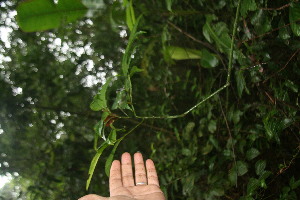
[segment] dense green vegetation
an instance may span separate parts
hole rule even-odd
[[[77,199],[87,193],[108,194],[108,179],[105,172],[112,158],[117,159],[125,151],[132,153],[139,151],[156,162],[162,188],[168,199],[236,199],[247,200],[258,199],[295,200],[300,197],[300,175],[299,171],[300,143],[299,97],[300,5],[299,1],[261,0],[242,0],[238,11],[238,1],[181,0],[121,1],[104,0],[100,1],[86,0],[81,1],[60,0],[56,2],[45,0],[25,1],[19,5],[17,1],[0,2],[0,31],[10,30],[8,41],[0,40],[0,175],[11,174],[15,179],[0,190],[0,199]],[[86,189],[86,180],[91,180],[88,191]],[[102,154],[96,165],[95,161]]]

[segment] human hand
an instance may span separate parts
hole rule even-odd
[[[109,183],[110,191],[110,196],[109,200],[165,200],[164,195],[160,188],[156,171],[155,166],[152,160],[148,159],[146,162],[146,170],[144,163],[143,158],[141,153],[135,153],[134,157],[135,179],[133,176],[131,157],[129,153],[124,153],[121,158],[121,163],[117,160],[113,161],[110,171]],[[87,195],[79,200],[97,200],[108,199],[95,195]]]

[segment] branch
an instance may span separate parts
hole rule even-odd
[[[282,68],[273,74],[265,80],[262,82],[264,83],[270,79],[275,76],[280,72],[286,68],[290,62],[300,51],[300,49],[299,49],[297,50],[296,50],[286,63]]]
[[[38,109],[49,110],[57,112],[67,112],[71,114],[80,116],[91,119],[95,120],[99,120],[100,118],[100,117],[92,115],[82,112],[76,112],[60,108],[51,107],[43,106],[35,106],[34,108]],[[153,129],[154,130],[166,133],[173,135],[175,135],[175,133],[166,129],[154,126],[155,125],[150,125],[146,123],[143,122],[141,125],[142,126]],[[129,122],[133,124],[139,124],[140,122],[136,120],[132,119],[128,119],[124,118],[124,120]]]
[[[289,4],[286,4],[280,7],[276,8],[259,8],[262,10],[277,10],[275,11],[280,10],[281,10],[286,8],[290,6],[291,3],[287,3]]]

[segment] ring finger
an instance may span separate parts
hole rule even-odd
[[[141,153],[135,153],[134,156],[135,173],[135,181],[136,185],[146,185],[147,183],[147,179],[145,167],[142,155]]]

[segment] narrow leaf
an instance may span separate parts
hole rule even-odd
[[[202,52],[198,50],[194,49],[185,48],[173,46],[167,46],[166,49],[172,59],[177,60],[197,59],[200,59],[202,55]]]
[[[122,140],[118,140],[115,144],[109,156],[106,161],[105,166],[105,172],[108,177],[109,177],[110,173],[111,164],[112,164],[115,152],[118,146]]]
[[[98,150],[96,154],[91,162],[88,174],[89,174],[89,177],[86,184],[86,190],[88,190],[93,174],[98,161],[102,153],[108,146],[109,145],[105,142]]]

